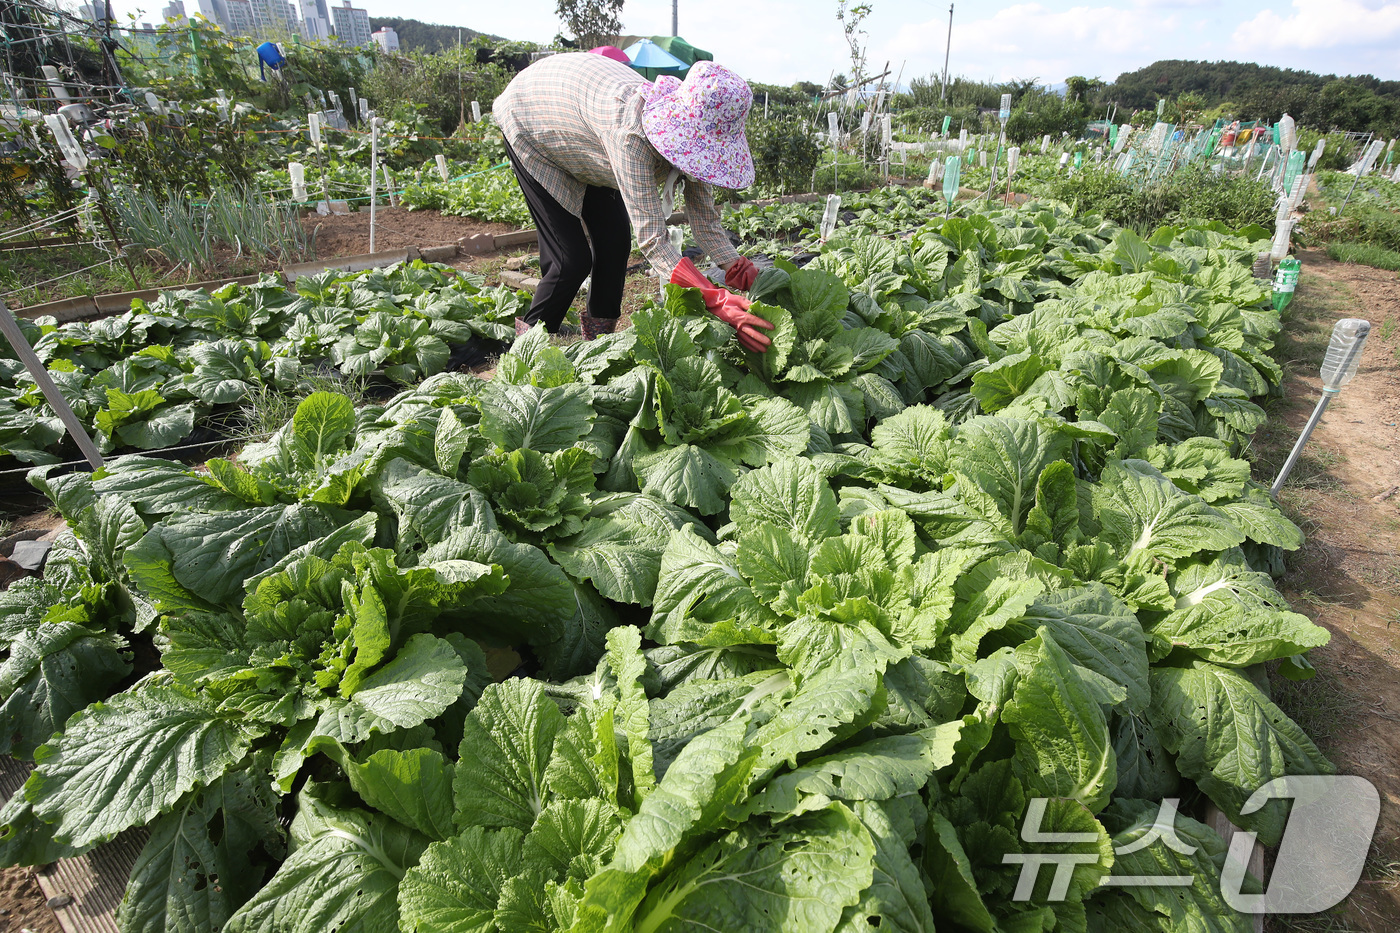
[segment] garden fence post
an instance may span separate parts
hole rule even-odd
[[[375,238],[378,162],[378,133],[383,120],[371,112],[370,118],[371,134],[371,145],[370,196],[370,217],[369,248],[371,253],[375,253]]]
[[[104,468],[105,463],[95,444],[60,391],[33,349],[24,337],[17,320],[4,301],[0,298],[0,330],[30,374],[84,456],[95,470]]]

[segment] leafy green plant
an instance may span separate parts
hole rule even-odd
[[[1289,609],[1263,568],[1303,539],[1235,455],[1281,373],[1266,355],[1278,320],[1248,266],[1267,233],[1201,224],[1138,234],[1040,202],[927,224],[906,240],[846,228],[808,268],[764,272],[755,305],[776,320],[774,358],[748,355],[692,292],[673,287],[621,333],[558,348],[539,327],[517,339],[490,380],[446,372],[358,412],[342,394],[312,394],[270,439],[199,471],[154,459],[126,458],[95,474],[33,475],[75,531],[56,578],[0,594],[13,751],[35,757],[35,773],[0,813],[0,860],[31,865],[84,849],[132,825],[152,827],[121,912],[128,933],[164,930],[171,916],[192,916],[234,932],[333,927],[508,930],[713,929],[1175,929],[1187,921],[1243,932],[1252,921],[1219,900],[1226,843],[1198,819],[1207,800],[1269,845],[1283,835],[1284,801],[1244,812],[1253,791],[1283,774],[1328,774],[1333,767],[1248,673],[1261,663],[1298,678],[1328,633]],[[323,275],[299,283],[304,302],[328,306],[327,331],[380,311],[388,288],[429,321],[436,269],[411,267],[379,280]],[[257,364],[254,341],[279,308],[209,296],[182,319],[142,321],[153,335],[222,321]],[[1025,838],[1024,827],[1075,838],[1048,850],[1076,856],[1063,897],[1016,897],[1018,860],[1048,851]],[[899,398],[856,414],[842,389],[876,373]],[[1186,802],[1174,825],[1190,853],[1148,841],[1164,796]],[[51,715],[29,703],[77,666],[94,674]],[[1164,868],[1193,880],[1165,894],[1103,882]],[[513,644],[525,659],[513,677],[490,685],[484,649]],[[786,397],[809,384],[842,401],[849,426],[825,427],[832,405],[799,406]],[[118,329],[100,346],[66,333],[74,358],[114,356],[131,335]],[[126,676],[125,640],[152,636],[161,658]],[[232,865],[236,882],[208,883]]]
[[[28,326],[30,339],[63,386],[70,403],[106,450],[162,448],[186,439],[199,424],[223,429],[235,406],[252,396],[291,392],[333,365],[351,379],[381,378],[408,383],[443,370],[453,349],[477,338],[500,340],[514,336],[513,321],[528,299],[503,287],[481,289],[480,280],[417,261],[353,275],[332,271],[299,279],[294,292],[268,279],[249,286],[229,285],[214,292],[169,291],[149,304],[138,299],[130,312],[93,322],[59,325],[49,317]],[[60,423],[17,359],[0,360],[0,450],[27,463],[57,462],[64,436]]]

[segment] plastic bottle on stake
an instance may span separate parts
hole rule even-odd
[[[943,192],[950,206],[957,197],[960,188],[961,160],[960,156],[953,156],[946,161],[943,176]]]
[[[293,199],[298,202],[304,202],[309,199],[305,183],[305,168],[303,164],[298,162],[289,162],[288,167],[291,183]]]
[[[471,103],[471,109],[473,122],[478,123],[482,122],[482,113],[479,101],[473,100]]]
[[[87,168],[89,160],[86,154],[73,136],[65,118],[56,114],[45,114],[43,120],[53,134],[65,160],[77,171],[82,172]]]
[[[1365,342],[1371,329],[1370,323],[1362,319],[1343,319],[1335,325],[1320,372],[1324,390],[1336,391],[1350,382],[1358,371]]]
[[[320,114],[315,112],[308,113],[308,130],[309,138],[314,150],[319,153],[321,146],[321,121]]]
[[[1371,325],[1368,321],[1360,319],[1344,319],[1337,322],[1333,329],[1327,352],[1320,370],[1322,393],[1313,412],[1270,488],[1270,495],[1277,496],[1286,481],[1309,437],[1320,421],[1330,402],[1356,374]]]
[[[1008,121],[1011,113],[1011,96],[1009,93],[1001,95],[998,117],[1003,126]]]
[[[838,219],[841,202],[841,197],[835,193],[828,196],[820,227],[820,238],[824,243],[834,231]]]
[[[1281,312],[1287,308],[1293,299],[1296,289],[1301,269],[1301,263],[1295,258],[1290,257],[1284,259],[1280,264],[1276,272],[1273,283],[1272,304],[1276,311]]]

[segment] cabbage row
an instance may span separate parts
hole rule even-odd
[[[1218,895],[1225,845],[1201,820],[1212,801],[1268,845],[1281,837],[1284,801],[1243,813],[1249,794],[1273,777],[1331,771],[1313,743],[1267,696],[1260,664],[1300,678],[1327,633],[1288,609],[1264,569],[1302,538],[1237,458],[1277,372],[1267,355],[1278,322],[1248,271],[1254,243],[1218,230],[1166,230],[1149,240],[1041,208],[929,225],[904,242],[852,235],[801,270],[781,264],[754,284],[755,310],[777,324],[767,356],[746,355],[692,293],[673,287],[621,334],[560,348],[538,329],[517,339],[491,380],[442,373],[386,403],[356,411],[345,398],[318,392],[277,435],[203,471],[133,456],[93,475],[32,475],[72,526],[39,579],[0,595],[2,751],[35,760],[34,776],[0,813],[0,862],[37,865],[90,847],[133,825],[151,828],[119,913],[123,931],[809,931],[1250,930]],[[1067,884],[1042,871],[1028,898],[1018,891],[1018,858],[1073,855]],[[1152,833],[1164,797],[1181,798],[1175,848]],[[1188,874],[1190,887],[1124,887],[1112,877]],[[1058,841],[1026,842],[1026,818]]]
[[[51,317],[21,322],[23,332],[102,451],[167,448],[190,437],[199,425],[214,426],[251,393],[262,390],[294,391],[304,376],[333,371],[352,377],[383,376],[396,383],[411,383],[446,369],[452,349],[476,338],[513,340],[513,319],[528,302],[529,297],[503,288],[481,289],[481,280],[418,261],[354,275],[332,270],[299,279],[293,292],[271,278],[249,286],[229,285],[213,292],[169,290],[150,303],[135,301],[130,312],[90,322],[56,323]],[[12,350],[0,345],[0,463],[55,464],[65,451],[63,425]]]

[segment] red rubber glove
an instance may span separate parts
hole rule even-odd
[[[670,279],[670,283],[701,290],[707,310],[719,319],[735,329],[740,343],[746,349],[756,353],[766,352],[771,343],[770,338],[761,332],[759,328],[770,330],[774,328],[773,324],[749,312],[750,302],[743,297],[716,286],[697,269],[691,259],[683,257],[673,270]]]
[[[758,268],[749,260],[742,256],[731,264],[726,272],[725,281],[729,288],[741,291],[747,291],[753,286],[758,274]]]

